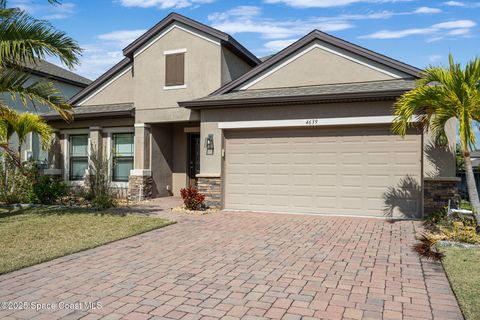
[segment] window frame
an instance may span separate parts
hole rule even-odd
[[[78,133],[80,134],[69,134],[68,137],[68,180],[71,181],[84,181],[85,179],[86,173],[81,177],[74,177],[73,174],[73,161],[78,160],[83,160],[86,162],[87,168],[86,170],[88,170],[89,162],[89,134],[82,134]],[[72,139],[73,137],[77,137],[80,136],[85,136],[87,140],[87,146],[86,144],[87,151],[85,156],[73,156],[72,154],[73,146]]]
[[[135,146],[135,136],[134,132],[113,132],[115,133],[111,133],[110,139],[111,139],[111,171],[110,173],[112,182],[129,182],[128,175],[126,179],[117,179],[116,176],[116,167],[115,162],[116,164],[116,159],[123,159],[121,160],[127,159],[131,161],[132,165],[132,169],[134,168]],[[117,135],[131,135],[132,137],[132,152],[131,156],[117,156],[116,153],[116,145],[115,140]]]

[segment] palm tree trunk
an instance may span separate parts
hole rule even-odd
[[[464,162],[466,177],[467,186],[469,195],[470,202],[472,206],[477,224],[480,224],[480,201],[477,189],[471,160],[469,152],[464,152]]]

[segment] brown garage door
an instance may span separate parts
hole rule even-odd
[[[403,138],[391,134],[387,127],[355,127],[317,128],[246,131],[225,131],[226,141],[225,172],[225,209],[280,212],[336,214],[408,217],[421,216],[421,134],[410,134]]]

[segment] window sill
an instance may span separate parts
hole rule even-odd
[[[188,87],[185,85],[178,85],[174,86],[164,86],[164,90],[174,90],[181,89],[185,89]]]

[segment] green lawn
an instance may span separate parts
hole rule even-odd
[[[45,209],[30,209],[19,211],[0,211],[0,239],[2,246],[0,253],[0,274],[54,259],[63,256],[138,234],[166,226],[175,222],[158,218],[97,212],[83,210]]]
[[[441,250],[445,255],[443,262],[444,267],[446,271],[451,284],[459,302],[461,308],[467,320],[480,319],[480,249],[442,248]]]

